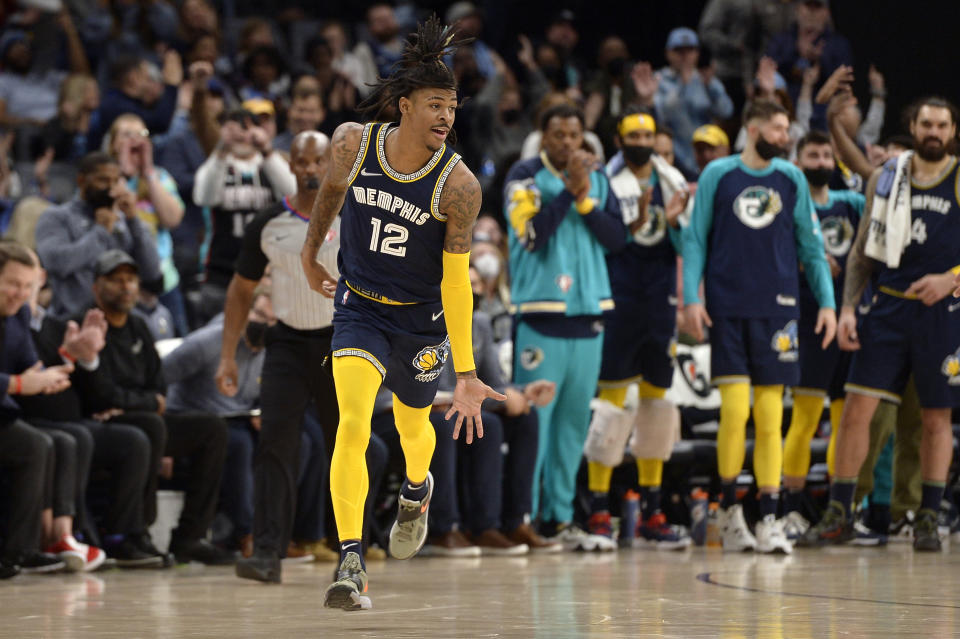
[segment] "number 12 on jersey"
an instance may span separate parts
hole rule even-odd
[[[383,237],[381,242],[381,227],[382,221],[372,216],[370,220],[373,228],[369,249],[374,252],[380,252],[387,255],[394,255],[400,257],[404,257],[406,252],[406,247],[402,245],[409,239],[409,232],[406,227],[393,223],[389,223],[383,226]]]

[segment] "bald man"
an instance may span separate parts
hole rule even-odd
[[[243,244],[227,294],[220,361],[216,379],[220,392],[232,397],[240,386],[236,356],[239,339],[258,340],[266,347],[260,393],[262,425],[254,462],[254,555],[237,563],[237,576],[269,582],[280,582],[280,558],[285,554],[292,535],[296,501],[299,444],[304,413],[310,400],[314,400],[328,445],[330,451],[339,417],[332,375],[320,365],[329,351],[332,332],[333,302],[310,289],[301,265],[300,256],[314,199],[328,167],[329,139],[322,133],[310,131],[298,134],[291,143],[289,166],[297,181],[297,192],[258,213],[245,229]],[[270,263],[273,306],[277,321],[272,327],[248,321],[256,286]],[[319,258],[326,264],[335,264],[339,245],[339,219],[335,219]]]

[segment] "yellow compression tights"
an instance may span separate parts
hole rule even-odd
[[[657,459],[637,460],[639,485],[651,487],[658,486],[662,483],[663,460]],[[588,487],[591,492],[607,492],[610,486],[613,469],[598,462],[588,462]],[[620,408],[624,406],[627,394],[627,387],[601,389],[598,394],[598,398],[609,402]],[[639,391],[640,398],[662,399],[666,393],[666,389],[654,386],[646,382],[640,382]]]
[[[436,442],[435,432],[429,420],[430,406],[422,408],[413,408],[403,404],[394,394],[393,399],[393,410],[396,424],[405,458],[407,478],[415,484],[421,483],[426,479]]]
[[[330,468],[330,487],[334,512],[341,541],[362,538],[364,504],[368,490],[368,475],[365,456],[370,437],[371,423],[377,391],[382,381],[381,375],[375,366],[365,359],[353,356],[333,357],[332,366],[340,414],[340,419]]]
[[[721,479],[732,481],[738,476],[742,468],[745,454],[746,424],[750,413],[750,387],[748,383],[738,382],[717,385],[721,396],[720,421],[717,436],[718,469]]]
[[[781,482],[782,460],[783,385],[778,385],[754,386],[754,414],[755,434],[754,457],[754,473],[758,487],[779,489]]]
[[[845,403],[844,398],[831,401],[830,408],[831,434],[828,446],[827,455],[827,464],[829,477],[834,477],[835,452],[836,442]]]
[[[814,394],[794,394],[792,417],[789,429],[784,443],[783,454],[783,474],[790,477],[806,477],[810,466],[810,444],[820,422],[820,417],[823,411],[823,396]]]

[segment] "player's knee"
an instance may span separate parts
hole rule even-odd
[[[622,460],[626,444],[634,423],[634,413],[623,410],[607,401],[598,399],[590,402],[594,412],[589,426],[587,438],[584,447],[584,454],[588,461],[597,462],[609,467],[616,467]]]
[[[635,458],[647,460],[666,460],[670,458],[675,443],[679,440],[680,430],[680,413],[673,403],[663,399],[654,399],[644,398],[640,403],[637,411],[636,424],[631,442],[631,450]]]
[[[741,427],[745,425],[749,417],[750,408],[749,399],[749,384],[734,383],[736,384],[725,384],[720,386],[721,400],[720,412],[721,418],[721,427]]]

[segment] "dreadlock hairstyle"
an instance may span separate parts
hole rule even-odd
[[[416,33],[411,34],[405,45],[401,59],[393,66],[389,77],[379,79],[373,91],[358,107],[364,121],[399,120],[398,100],[402,97],[409,97],[414,90],[425,88],[438,88],[457,91],[457,82],[452,70],[443,62],[443,58],[460,46],[473,42],[473,38],[457,38],[457,33],[452,26],[444,26],[435,14],[423,23],[418,24]],[[451,144],[456,145],[455,131],[451,129],[448,137]]]

